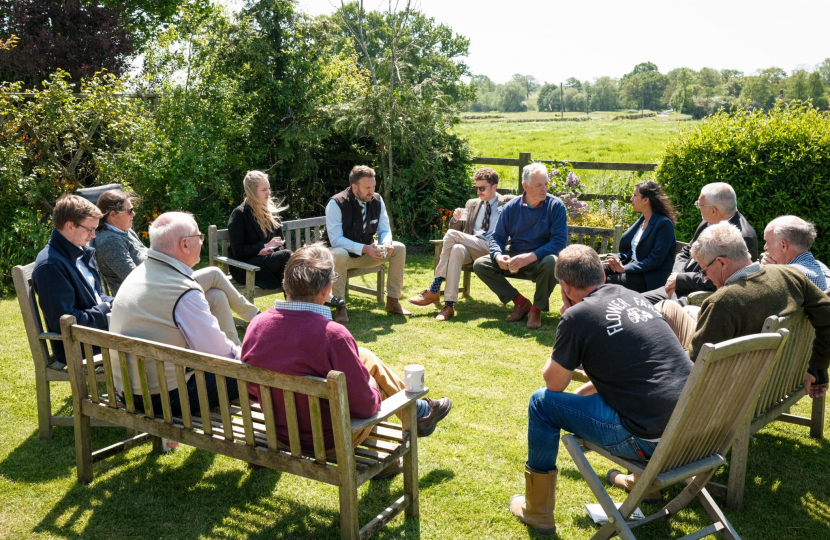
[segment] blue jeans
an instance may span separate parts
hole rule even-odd
[[[605,448],[613,455],[635,460],[645,461],[652,456],[657,444],[635,437],[623,427],[618,413],[612,408],[597,394],[585,396],[562,392],[552,392],[543,388],[533,392],[529,404],[528,443],[528,459],[527,466],[537,472],[548,472],[556,469],[556,460],[558,455],[560,431],[565,430],[579,437]]]

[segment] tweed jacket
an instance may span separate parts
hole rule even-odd
[[[482,207],[482,202],[480,198],[476,197],[467,201],[465,205],[467,216],[467,220],[458,220],[452,219],[449,226],[451,228],[472,235],[475,224],[479,211]],[[498,202],[498,207],[500,207],[514,198],[514,195],[507,195],[497,194]]]

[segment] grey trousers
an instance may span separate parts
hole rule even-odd
[[[473,267],[476,274],[499,298],[503,305],[511,301],[520,292],[507,281],[506,277],[514,277],[522,279],[530,279],[536,283],[536,288],[532,304],[541,311],[545,312],[549,311],[549,298],[557,283],[554,273],[557,255],[549,255],[523,268],[516,275],[504,270],[494,263],[489,254],[479,258],[474,262]],[[504,254],[511,257],[521,254],[507,250]]]

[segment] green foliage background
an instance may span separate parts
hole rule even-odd
[[[737,192],[739,209],[760,236],[766,224],[775,217],[788,214],[800,216],[815,223],[819,240],[813,245],[813,252],[818,259],[830,261],[830,244],[826,240],[830,235],[830,173],[830,115],[803,104],[780,105],[768,111],[754,111],[738,110],[718,113],[704,120],[696,130],[683,133],[667,144],[664,155],[656,172],[656,179],[664,188],[676,208],[681,210],[676,227],[679,238],[690,238],[700,221],[700,216],[693,206],[703,185],[714,182],[728,182]]]

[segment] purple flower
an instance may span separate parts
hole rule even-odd
[[[549,174],[549,179],[551,179],[559,174],[559,169],[552,169],[550,173]]]
[[[572,170],[568,175],[566,179],[566,183],[568,186],[575,187],[579,187],[580,183],[578,178]]]

